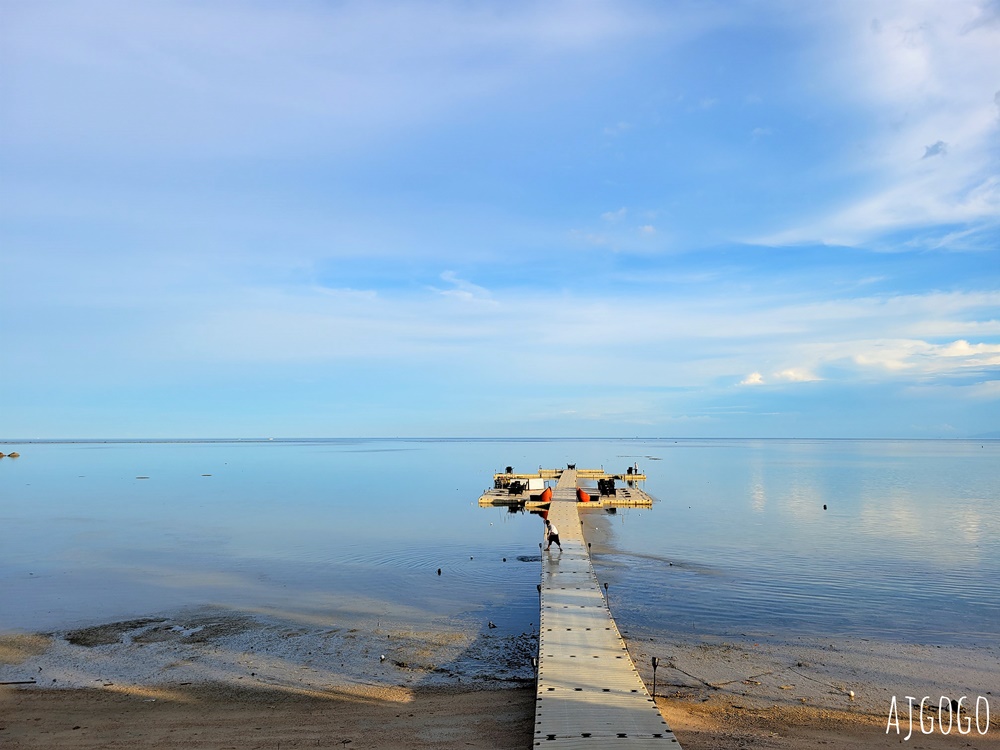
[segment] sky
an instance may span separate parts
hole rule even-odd
[[[959,0],[580,2],[468,2],[0,0],[0,438],[427,436],[818,437],[1000,437],[1000,1]]]

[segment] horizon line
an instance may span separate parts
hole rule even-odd
[[[723,440],[760,441],[797,440],[850,441],[976,441],[1000,441],[1000,434],[989,433],[981,435],[943,437],[861,436],[633,436],[404,436],[364,436],[358,435],[295,437],[83,437],[0,439],[0,445],[37,444],[112,443],[255,443],[353,440],[376,441],[551,441],[555,440],[574,441],[666,441]]]

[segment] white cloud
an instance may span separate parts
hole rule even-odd
[[[644,235],[652,235],[656,233],[655,226],[647,224],[640,227],[639,232]]]
[[[831,176],[864,186],[862,190],[783,229],[755,238],[762,244],[781,245],[816,242],[859,246],[892,231],[955,224],[983,227],[1000,224],[1000,164],[994,147],[1000,132],[995,96],[1000,59],[1000,24],[975,23],[981,14],[981,4],[968,0],[947,3],[882,1],[872,4],[842,4],[831,7],[833,16],[824,19],[830,28],[811,63],[817,67],[817,76],[840,100],[840,106],[868,125],[863,141],[852,156],[848,152]],[[875,16],[875,23],[861,23],[862,18]]]
[[[783,370],[773,373],[770,380],[765,379],[762,373],[758,371],[752,372],[738,383],[742,386],[753,386],[764,385],[770,382],[804,383],[823,380],[805,368],[797,367],[783,369]]]
[[[968,358],[986,356],[991,357],[996,360],[992,355],[1000,354],[1000,345],[981,344],[971,344],[967,341],[963,340],[959,340],[938,349],[940,356],[947,357],[957,357]]]
[[[498,5],[381,3],[376,7],[362,2],[266,4],[96,0],[4,8],[4,100],[8,105],[2,139],[13,147],[72,148],[84,141],[93,153],[155,148],[157,152],[253,153],[345,152],[386,135],[444,119],[469,102],[503,98],[519,87],[521,97],[552,85],[584,55],[607,52],[624,40],[647,34],[654,23],[640,11],[602,2]]]
[[[1000,345],[980,343],[974,344],[961,340],[946,344],[935,344],[920,340],[903,340],[852,341],[851,347],[856,349],[850,358],[857,364],[866,368],[878,368],[893,372],[906,371],[920,375],[952,373],[956,374],[965,370],[987,371],[993,368],[1000,368]]]
[[[445,270],[435,286],[363,290],[330,283],[324,286],[247,281],[244,267],[225,274],[214,272],[206,287],[185,289],[183,298],[147,287],[131,288],[148,268],[111,280],[105,305],[95,308],[92,291],[59,286],[59,309],[34,307],[12,329],[4,345],[11,360],[36,363],[34,378],[71,369],[82,379],[114,382],[143,367],[156,369],[157,378],[194,368],[239,367],[248,362],[285,368],[302,362],[304,374],[348,359],[390,364],[394,368],[433,366],[445,361],[474,372],[477,383],[499,375],[482,371],[515,341],[519,351],[546,353],[545,368],[502,368],[509,382],[706,391],[722,383],[767,387],[794,387],[818,379],[840,384],[895,383],[903,385],[994,380],[1000,372],[1000,292],[881,296],[803,303],[799,293],[784,299],[767,292],[706,290],[704,284],[675,284],[668,296],[636,284],[561,287],[556,280],[547,292],[532,277],[496,279],[487,289],[454,270]],[[612,342],[630,355],[629,368],[579,367],[581,353],[594,342]]]
[[[917,229],[958,224],[974,224],[980,227],[1000,223],[1000,179],[993,177],[977,180],[970,175],[945,176],[924,174],[914,176],[880,192],[862,199],[824,219],[792,229],[752,239],[754,243],[769,245],[784,245],[817,242],[832,245],[854,246],[875,240],[882,235],[900,229]],[[934,242],[941,247],[942,238]],[[953,240],[960,237],[950,235]]]
[[[792,382],[814,382],[822,379],[805,368],[788,368],[777,373],[775,377],[781,380]]]
[[[453,285],[451,289],[436,290],[440,295],[460,300],[466,302],[484,302],[492,304],[496,303],[488,289],[460,278],[453,271],[444,271],[439,278]]]
[[[605,221],[614,223],[623,219],[627,213],[627,207],[622,207],[615,211],[609,211],[601,214],[601,218]]]

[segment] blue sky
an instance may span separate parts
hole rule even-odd
[[[7,438],[221,436],[706,436],[967,437],[1000,431],[1000,2],[433,2],[0,2],[0,330],[3,340],[0,436]]]

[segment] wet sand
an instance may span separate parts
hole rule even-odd
[[[0,681],[32,684],[0,686],[0,746],[7,748],[243,747],[454,748],[522,748],[531,746],[534,704],[530,659],[536,642],[530,634],[496,636],[448,629],[418,631],[381,627],[307,627],[277,617],[215,609],[204,609],[55,633],[0,635]],[[657,704],[686,750],[733,748],[884,747],[902,744],[909,728],[905,696],[984,697],[994,713],[988,734],[942,734],[922,735],[918,725],[905,745],[916,748],[972,747],[1000,749],[1000,650],[995,646],[979,649],[856,642],[695,639],[667,641],[639,632],[629,634],[629,648],[648,686],[652,681],[649,655],[658,653]],[[892,695],[897,695],[901,733],[885,734]]]
[[[685,750],[732,750],[736,748],[759,748],[771,750],[792,750],[809,747],[821,747],[827,750],[853,750],[857,748],[925,748],[931,750],[968,747],[990,750],[1000,749],[1000,735],[992,724],[986,736],[980,736],[973,727],[969,735],[959,735],[954,727],[947,736],[938,733],[936,726],[933,734],[922,735],[918,726],[914,726],[913,735],[907,740],[908,725],[903,720],[900,734],[886,732],[886,717],[845,710],[824,709],[807,706],[792,706],[750,701],[734,701],[727,697],[714,697],[704,703],[658,698],[657,703]]]
[[[634,632],[628,646],[648,686],[653,681],[649,655],[658,653],[657,702],[669,724],[687,750],[717,750],[740,747],[781,748],[815,747],[837,748],[905,746],[928,748],[961,747],[1000,748],[1000,650],[995,646],[976,648],[898,644],[840,639],[817,640],[804,638],[783,642],[747,638],[733,639],[708,638],[669,642]],[[949,735],[941,734],[937,708],[942,696],[957,700],[963,696],[962,727],[972,730],[964,735],[958,732],[959,714],[955,713]],[[918,711],[913,712],[912,737],[907,696],[930,697],[932,705],[923,713],[926,735],[921,732]],[[977,733],[975,714],[977,697],[993,711],[986,735]],[[897,702],[898,734],[894,724],[887,734],[893,695]],[[984,711],[980,714],[980,727],[986,729]],[[943,712],[946,728],[950,711]]]
[[[6,748],[269,748],[290,747],[413,748],[525,748],[531,745],[535,691],[530,687],[489,690],[453,688],[294,691],[209,684],[158,689],[87,689],[65,690],[0,687],[0,743]],[[862,747],[899,747],[908,730],[903,716],[902,735],[886,734],[885,717],[860,712],[778,704],[719,695],[706,699],[658,698],[658,705],[684,748],[692,750],[823,747],[834,750]],[[917,726],[906,745],[915,748],[1000,748],[1000,739],[994,727],[986,737],[972,735],[921,735]]]
[[[230,685],[200,685],[161,690],[57,690],[0,688],[0,744],[13,750],[59,747],[74,750],[89,748],[292,748],[296,747],[397,748],[526,748],[531,746],[535,691],[530,687],[490,690],[445,689],[300,692],[237,688]],[[657,703],[685,750],[730,750],[734,748],[770,748],[778,750],[813,747],[841,750],[860,747],[964,748],[1000,749],[1000,740],[993,726],[987,736],[972,735],[921,735],[918,728],[905,744],[906,726],[900,736],[885,733],[885,718],[857,712],[734,701],[729,697],[713,697],[706,702],[659,698]]]
[[[440,688],[414,690],[387,688],[360,690],[294,691],[209,684],[153,690],[130,689],[117,692],[104,689],[54,690],[0,688],[0,746],[14,750],[33,748],[164,748],[241,748],[384,748],[528,748],[532,731],[534,695],[530,687],[487,692]]]

